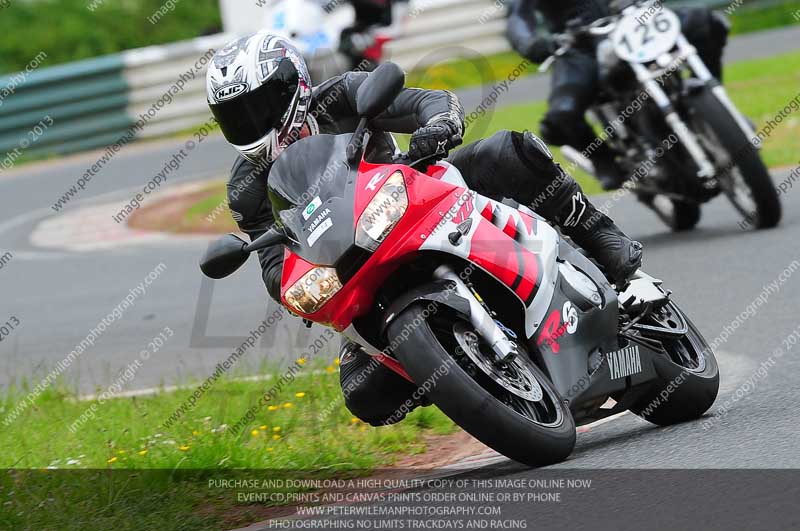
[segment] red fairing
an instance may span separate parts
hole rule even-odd
[[[413,259],[425,240],[422,235],[429,235],[442,220],[441,212],[445,212],[464,194],[464,189],[440,181],[401,165],[375,165],[362,162],[356,184],[355,211],[355,223],[387,178],[399,170],[404,174],[409,202],[408,209],[396,226],[369,259],[338,293],[313,315],[299,314],[319,323],[328,324],[341,331],[348,327],[357,316],[365,314],[372,306],[374,297],[388,276],[402,264]],[[282,281],[282,298],[290,286],[315,266],[288,251],[285,257]]]
[[[533,235],[536,230],[536,220],[533,216],[520,212],[521,219],[522,219],[526,229],[528,235]]]
[[[511,238],[514,239],[517,237],[517,226],[515,218],[510,215],[502,231]]]
[[[445,166],[435,165],[430,165],[426,171],[426,175],[433,178],[437,179],[441,179],[447,171],[449,169]]]
[[[396,170],[396,166],[390,166],[370,163],[362,161],[359,168],[358,185],[356,191],[354,206],[354,230],[359,218],[369,203],[384,183],[388,177],[392,175]]]
[[[287,249],[284,250],[284,262],[281,281],[281,295],[282,303],[285,307],[290,308],[285,298],[285,293],[287,289],[300,279],[304,275],[316,266],[304,260],[300,257]]]
[[[507,233],[483,218],[479,218],[479,224],[472,238],[469,259],[493,275],[499,280],[511,288],[523,302],[527,306],[532,302],[539,284],[541,273],[537,256],[509,237]]]
[[[299,314],[321,324],[329,325],[341,332],[351,325],[355,318],[366,313],[372,308],[375,295],[389,277],[401,264],[413,260],[428,237],[439,229],[447,212],[452,212],[451,221],[458,223],[470,218],[479,222],[469,244],[470,248],[469,259],[510,287],[527,306],[533,299],[540,281],[540,269],[537,257],[514,240],[533,231],[535,220],[521,214],[522,222],[516,225],[512,218],[502,221],[498,219],[499,207],[491,200],[479,215],[474,217],[474,198],[468,190],[440,181],[447,169],[441,166],[431,166],[426,175],[402,165],[377,165],[361,162],[357,179],[354,202],[354,234],[360,217],[369,203],[390,176],[399,171],[403,174],[409,203],[407,210],[393,230],[355,275],[316,314]],[[284,306],[286,290],[316,266],[287,250],[284,256],[281,292]],[[379,353],[376,358],[386,366],[410,381],[412,380],[396,359]]]

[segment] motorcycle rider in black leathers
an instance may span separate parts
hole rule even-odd
[[[595,56],[596,43],[588,40],[577,44],[555,60],[552,71],[550,95],[548,101],[549,108],[540,125],[541,139],[552,145],[568,145],[582,152],[598,138],[583,116],[593,102],[598,85],[598,68]],[[585,25],[610,14],[607,0],[512,0],[507,27],[507,36],[515,51],[534,62],[541,63],[558,48],[551,34],[564,32],[568,23]],[[681,22],[682,30],[687,39],[697,48],[699,55],[714,76],[722,80],[722,52],[727,40],[729,25],[724,16],[705,8],[684,8],[675,10]],[[594,164],[598,179],[605,190],[619,187],[625,179],[615,161],[616,153],[604,142],[588,156]],[[537,20],[537,12],[541,14],[547,28],[543,29]]]
[[[227,186],[230,211],[240,227],[253,240],[275,223],[267,191],[267,178],[273,161],[287,145],[308,135],[320,133],[336,134],[354,132],[358,119],[355,107],[356,91],[369,74],[362,72],[351,72],[335,77],[312,89],[305,63],[297,50],[284,38],[260,32],[233,42],[215,54],[207,73],[208,103],[226,138],[239,152]],[[558,226],[603,266],[611,281],[623,282],[641,265],[641,245],[625,236],[608,217],[597,210],[582,193],[578,184],[555,163],[545,145],[530,133],[502,131],[452,153],[447,160],[459,169],[469,186],[480,193],[498,199],[508,197],[529,206]],[[415,160],[437,153],[442,145],[448,150],[460,143],[464,130],[464,111],[455,96],[448,91],[405,88],[384,113],[372,121],[378,130],[412,134],[408,155]],[[376,362],[356,345],[345,342],[340,355],[340,377],[347,407],[360,419],[377,426],[403,417],[395,413],[416,389],[412,384]],[[258,252],[265,283],[270,296],[279,302],[284,247],[274,246]],[[369,145],[372,152],[391,157],[396,149],[388,132]]]

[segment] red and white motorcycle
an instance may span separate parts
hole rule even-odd
[[[370,120],[385,110],[404,86],[403,72],[390,62],[374,71],[359,89],[356,102],[362,122],[353,135],[320,135],[306,138],[287,148],[272,168],[269,179],[271,201],[280,224],[249,244],[231,234],[212,243],[200,264],[205,275],[223,278],[244,264],[250,252],[275,244],[286,245],[281,294],[283,304],[298,316],[333,328],[349,337],[391,369],[421,387],[432,402],[461,427],[498,452],[528,465],[544,465],[565,459],[575,446],[576,426],[628,409],[657,424],[670,424],[700,417],[716,399],[719,381],[716,359],[702,336],[655,279],[641,272],[620,292],[609,284],[599,267],[537,215],[524,207],[514,208],[470,191],[456,168],[445,162],[397,160],[379,165],[363,160]]]

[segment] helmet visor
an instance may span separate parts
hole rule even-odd
[[[236,146],[244,146],[254,143],[268,134],[271,130],[282,126],[282,119],[291,106],[298,89],[299,77],[297,70],[290,59],[282,59],[276,70],[265,83],[256,89],[219,103],[209,104],[212,114],[216,119],[227,141]]]

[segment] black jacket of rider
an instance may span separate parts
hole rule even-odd
[[[606,2],[599,0],[513,0],[510,11],[507,27],[508,38],[514,50],[526,57],[533,41],[543,35],[537,20],[537,12],[541,13],[547,29],[550,33],[562,33],[570,20],[576,19],[582,26],[610,14]]]
[[[239,155],[234,164],[227,187],[228,202],[233,216],[241,230],[254,239],[267,230],[275,222],[267,192],[267,180],[272,163],[268,160],[256,165]],[[375,122],[376,126],[385,131],[397,133],[412,133],[419,128],[442,119],[461,124],[463,134],[464,112],[456,97],[448,91],[405,88],[393,103]],[[350,72],[331,79],[315,87],[309,112],[310,119],[316,122],[320,133],[335,134],[354,132],[358,122],[355,100],[357,89],[367,76],[365,72]],[[276,246],[259,251],[264,281],[270,295],[278,301],[283,259],[282,246]],[[394,148],[393,141],[388,134],[371,142],[370,150],[391,153]]]

